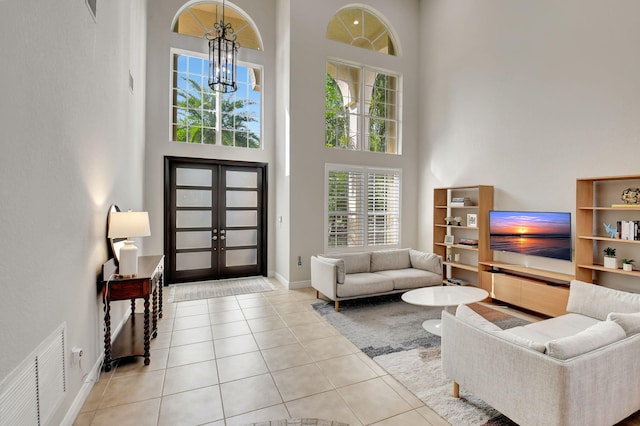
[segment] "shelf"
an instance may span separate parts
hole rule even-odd
[[[500,262],[479,262],[483,265],[503,270],[530,276],[549,279],[555,281],[568,283],[576,277],[572,275],[545,270],[536,268],[532,268],[524,266]]]
[[[587,206],[583,207],[578,207],[578,210],[595,211],[621,211],[619,212],[628,211],[640,211],[640,206],[636,207],[600,207],[590,206]]]
[[[476,227],[473,227],[461,225],[452,225],[438,224],[433,225],[436,227],[446,228],[448,227],[456,229],[462,229],[477,230],[480,228]]]
[[[608,237],[592,236],[579,236],[576,238],[587,240],[602,241],[616,243],[623,243],[640,244],[640,240],[630,240],[616,239]]]
[[[625,275],[635,277],[640,277],[640,271],[636,270],[630,271],[625,271],[621,269],[606,268],[602,265],[592,264],[593,265],[581,264],[577,266],[580,268],[587,269],[602,272]]]
[[[436,209],[445,209],[449,208],[454,209],[477,209],[480,207],[477,205],[469,205],[467,206],[435,206]]]
[[[473,246],[460,244],[453,244],[435,243],[436,245],[458,249],[475,251],[479,250],[477,246]]]
[[[460,269],[473,272],[478,272],[478,270],[477,266],[473,265],[469,265],[460,263],[452,262],[445,262],[447,261],[443,262],[443,265],[447,266],[451,266],[453,268]]]

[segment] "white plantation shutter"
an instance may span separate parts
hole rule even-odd
[[[376,246],[393,246],[399,244],[400,222],[400,170],[382,170],[370,169],[340,165],[326,165],[327,187],[327,227],[328,231],[327,248],[342,248]]]

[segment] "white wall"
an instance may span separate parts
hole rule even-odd
[[[7,377],[14,368],[63,322],[67,323],[67,397],[51,423],[58,424],[70,407],[102,351],[102,305],[97,278],[102,263],[107,260],[106,219],[109,205],[114,202],[124,208],[141,209],[144,142],[144,130],[140,125],[144,120],[144,60],[138,60],[145,49],[146,1],[115,0],[98,2],[98,18],[95,24],[84,2],[44,2],[32,0],[3,0],[0,14],[2,65],[0,72],[1,113],[0,200],[0,289],[0,381]],[[70,365],[70,348],[77,345],[85,349],[82,367]],[[114,321],[125,312],[127,306],[116,304],[113,311]],[[128,90],[130,70],[137,85],[133,93]]]
[[[425,250],[432,246],[432,196],[434,187],[482,184],[495,186],[495,209],[572,211],[575,215],[575,179],[581,177],[638,174],[640,147],[640,59],[637,43],[640,38],[640,3],[634,0],[607,2],[596,0],[497,0],[480,2],[472,0],[422,0],[421,6],[420,121],[421,148],[420,153],[421,210],[429,213],[420,216],[420,243]],[[527,262],[532,266],[541,261],[546,268],[572,273],[574,267],[568,262],[543,262],[538,258],[514,257],[510,261]]]

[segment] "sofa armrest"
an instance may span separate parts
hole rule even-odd
[[[337,265],[324,261],[316,256],[311,256],[310,264],[311,268],[311,286],[320,292],[331,300],[336,301],[337,271]]]

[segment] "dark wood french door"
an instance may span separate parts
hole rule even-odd
[[[261,163],[165,157],[165,250],[167,279],[168,283],[263,275],[267,276],[267,227],[267,164]]]

